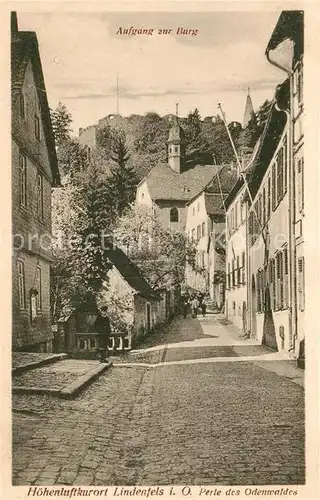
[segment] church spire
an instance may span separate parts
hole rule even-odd
[[[249,122],[254,115],[254,111],[252,102],[250,94],[250,87],[248,87],[248,94],[247,94],[245,110],[243,122],[243,128],[245,129],[248,125]]]
[[[179,124],[178,111],[178,104],[176,104],[176,114],[173,118],[171,127],[169,131],[169,137],[167,142],[168,146],[168,163],[172,170],[178,173],[182,173],[182,165],[185,153],[185,145],[184,134],[183,130]]]

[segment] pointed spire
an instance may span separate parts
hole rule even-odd
[[[248,94],[247,94],[245,110],[243,122],[243,128],[246,128],[249,122],[254,115],[254,111],[252,102],[250,94],[250,87],[248,87]]]

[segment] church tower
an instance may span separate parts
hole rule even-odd
[[[252,117],[255,117],[253,106],[250,94],[250,90],[248,87],[248,94],[247,96],[245,110],[243,122],[243,129],[245,129],[248,125]]]
[[[169,137],[167,142],[168,146],[168,163],[172,170],[178,173],[182,173],[185,153],[185,138],[183,129],[180,127],[177,114],[173,118],[171,127],[169,131]]]

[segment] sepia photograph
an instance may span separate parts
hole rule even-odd
[[[305,232],[304,115],[304,11],[274,4],[265,10],[252,3],[245,9],[224,9],[220,2],[213,11],[153,10],[98,10],[39,9],[25,1],[23,8],[11,11],[12,349],[12,486],[25,486],[27,496],[167,497],[174,495],[190,498],[222,495],[239,496],[297,496],[297,487],[306,484],[305,403]]]

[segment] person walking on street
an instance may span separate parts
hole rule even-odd
[[[195,318],[197,317],[198,310],[199,304],[199,302],[196,296],[195,295],[191,302],[192,312],[192,317]]]
[[[207,302],[205,297],[203,297],[201,302],[201,306],[202,316],[205,317],[206,315]]]
[[[107,363],[109,355],[109,339],[111,331],[110,322],[108,316],[108,311],[106,305],[100,308],[100,313],[97,318],[95,324],[95,329],[98,334],[99,344],[98,352],[100,363]]]
[[[189,298],[187,294],[184,297],[183,308],[184,318],[186,318],[188,314],[189,304]]]

